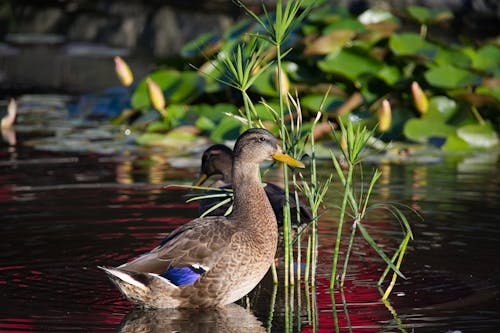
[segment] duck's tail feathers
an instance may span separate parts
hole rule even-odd
[[[141,306],[152,308],[168,308],[180,306],[177,297],[181,289],[168,280],[154,273],[147,273],[128,271],[122,269],[98,266],[98,268],[104,271],[110,279],[129,300]]]

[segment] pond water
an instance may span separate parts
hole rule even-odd
[[[192,156],[186,167],[174,167],[178,161],[157,153],[103,154],[56,153],[35,150],[22,144],[28,138],[20,134],[15,147],[2,143],[0,150],[0,292],[2,303],[0,307],[0,332],[155,332],[264,332],[400,332],[494,332],[500,328],[500,267],[498,260],[500,245],[500,219],[498,215],[500,188],[498,152],[457,158],[447,158],[438,163],[420,164],[381,164],[383,175],[373,197],[374,201],[399,202],[419,211],[424,220],[409,214],[415,237],[401,267],[408,280],[399,280],[387,304],[380,301],[381,294],[375,284],[385,266],[360,236],[356,240],[344,289],[330,294],[328,287],[336,225],[336,212],[332,209],[326,210],[321,218],[318,276],[315,289],[274,290],[268,276],[245,301],[219,310],[193,311],[168,310],[160,311],[135,310],[95,266],[119,264],[153,247],[170,231],[197,215],[196,204],[185,204],[187,191],[164,187],[169,184],[190,184],[196,174],[199,156]],[[389,213],[377,210],[365,223],[375,238],[389,253],[396,248],[401,237],[400,228]],[[339,185],[336,181],[329,191],[327,207],[339,201]],[[320,165],[325,174],[332,165],[326,161]],[[344,234],[348,235],[350,229],[347,225]]]

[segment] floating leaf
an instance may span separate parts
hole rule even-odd
[[[448,89],[454,89],[461,88],[480,83],[481,78],[477,75],[467,70],[458,68],[451,65],[443,65],[436,67],[432,68],[426,71],[424,75],[428,83],[436,87]]]
[[[424,39],[419,35],[414,33],[403,33],[392,35],[389,40],[389,46],[392,51],[397,55],[404,56],[425,56],[429,58],[433,58],[437,52],[437,47],[433,44],[429,42]]]
[[[462,140],[459,136],[455,134],[450,134],[447,138],[444,144],[441,148],[444,151],[463,151],[469,149],[471,149],[471,147],[466,141]]]
[[[340,74],[348,78],[353,81],[356,81],[361,74],[375,74],[384,67],[382,62],[369,56],[368,54],[351,49],[343,49],[339,52],[328,56],[323,60],[318,62],[319,68],[326,72]]]
[[[337,96],[328,95],[325,100],[324,95],[309,95],[301,98],[301,103],[302,107],[306,108],[314,112],[316,112],[320,110],[321,105],[324,99],[323,111],[329,112],[333,111],[337,109],[344,103],[345,99]]]
[[[162,90],[168,103],[187,103],[203,93],[204,83],[204,79],[196,72],[188,71],[184,72],[180,72],[172,70],[160,70],[150,74],[149,78],[155,82]],[[133,94],[131,102],[133,108],[138,109],[142,109],[149,108],[151,104],[148,95],[146,79],[140,82]]]
[[[490,123],[485,123],[483,124],[475,124],[467,125],[460,127],[457,131],[457,135],[471,146],[483,148],[489,148],[494,146],[498,144],[498,138],[497,134]]]
[[[421,24],[428,24],[440,22],[451,19],[453,18],[453,14],[450,10],[444,9],[430,8],[419,6],[410,6],[406,9],[411,18],[412,18]]]
[[[366,31],[366,29],[364,25],[357,20],[352,18],[347,18],[340,21],[332,23],[323,29],[323,34],[326,35],[336,30],[350,30],[359,33]]]
[[[256,92],[262,95],[271,96],[278,96],[278,92],[276,88],[275,82],[274,67],[268,68],[257,77],[251,86],[251,90]]]
[[[221,142],[225,140],[234,140],[239,136],[242,123],[235,119],[231,117],[226,117],[210,132],[210,139],[215,142]]]
[[[451,64],[460,67],[465,68],[470,66],[472,62],[469,56],[460,49],[456,49],[445,47],[437,47],[437,53],[434,58],[434,62],[439,65]]]
[[[338,52],[342,47],[352,40],[352,38],[356,35],[356,31],[344,29],[338,29],[340,30],[335,30],[325,35],[320,37],[307,46],[304,51],[304,55],[321,55],[325,54]]]
[[[455,133],[455,127],[448,125],[443,122],[436,121],[435,119],[414,118],[407,121],[404,127],[404,135],[409,139],[418,142],[427,142],[428,139],[432,137],[438,137],[445,138],[449,135]]]
[[[345,6],[325,5],[310,13],[308,17],[308,21],[322,23],[326,23],[326,24],[334,22],[350,17],[350,14],[348,10]]]
[[[393,85],[400,80],[401,76],[401,74],[398,68],[394,66],[384,65],[375,75],[379,78],[381,79],[389,85]]]
[[[361,23],[365,25],[374,24],[380,23],[386,21],[397,21],[397,18],[391,13],[387,11],[375,9],[369,9],[362,13],[358,18],[358,19]]]
[[[434,119],[445,122],[449,120],[458,110],[458,106],[456,101],[445,96],[435,96],[429,99],[429,104],[427,112],[425,115],[425,118]]]
[[[472,59],[472,68],[478,69],[490,72],[497,70],[500,65],[500,47],[493,45],[487,45],[476,51],[471,49],[467,49],[466,51]]]

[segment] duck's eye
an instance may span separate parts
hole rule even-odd
[[[259,141],[257,142],[265,142],[266,140],[266,138],[264,137],[260,137],[256,139]]]

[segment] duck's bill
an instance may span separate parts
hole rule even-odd
[[[201,174],[197,180],[193,183],[193,186],[200,186],[207,180],[208,176],[207,174]]]
[[[276,160],[286,164],[292,167],[305,168],[304,164],[301,162],[295,159],[289,155],[284,153],[279,152],[272,155],[272,158]]]

